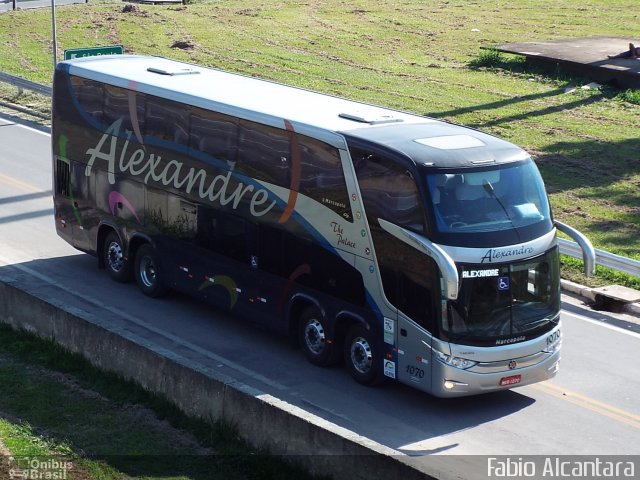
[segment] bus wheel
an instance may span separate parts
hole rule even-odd
[[[382,363],[381,358],[371,332],[360,325],[356,325],[349,330],[346,338],[344,349],[345,362],[350,373],[357,382],[366,385],[374,385],[381,382],[383,378],[380,371]]]
[[[158,262],[156,257],[156,253],[152,246],[148,244],[143,244],[137,250],[135,258],[135,275],[137,284],[143,293],[149,297],[156,298],[163,296],[168,292],[168,288],[162,281],[158,267]]]
[[[312,363],[319,366],[328,366],[336,361],[333,344],[327,342],[324,321],[320,311],[317,307],[308,307],[301,315],[299,322],[299,343],[307,359]]]
[[[111,231],[106,237],[103,249],[103,257],[106,268],[111,278],[119,282],[128,282],[131,278],[131,268],[130,263],[124,254],[124,248],[119,236],[115,232]]]

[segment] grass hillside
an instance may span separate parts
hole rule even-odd
[[[590,80],[531,70],[521,60],[481,50],[504,43],[597,35],[639,39],[640,10],[635,0],[535,0],[508,2],[497,0],[470,1],[378,0],[349,1],[251,0],[208,1],[172,6],[137,5],[129,7],[120,2],[93,2],[57,7],[58,59],[64,49],[122,43],[128,52],[164,56],[242,73],[464,124],[503,137],[527,149],[534,156],[545,178],[556,218],[585,232],[596,247],[640,260],[640,93],[609,88],[565,92],[567,86],[581,86]],[[52,71],[50,8],[0,14],[0,70],[44,83],[50,82]],[[640,287],[640,280],[626,279],[627,284]]]

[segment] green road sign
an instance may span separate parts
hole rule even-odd
[[[85,57],[107,55],[120,54],[124,54],[124,49],[122,45],[110,45],[112,46],[107,46],[87,48],[70,49],[64,50],[64,59],[66,60]]]

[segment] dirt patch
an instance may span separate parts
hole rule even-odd
[[[174,41],[170,48],[174,49],[191,50],[195,48],[195,44],[192,42],[188,40],[177,40],[179,41]]]
[[[8,479],[12,477],[10,473],[13,468],[13,458],[10,451],[6,447],[0,437],[0,478]]]

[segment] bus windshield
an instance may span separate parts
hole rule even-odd
[[[528,339],[528,334],[539,334],[541,330],[548,329],[557,323],[560,304],[559,273],[559,250],[555,247],[539,257],[525,261],[487,268],[487,265],[462,265],[461,287],[457,301],[450,302],[446,318],[442,320],[442,332],[454,342],[468,344],[501,344]]]
[[[427,179],[435,221],[433,226],[434,234],[449,234],[460,235],[511,230],[524,228],[550,220],[550,210],[542,179],[533,161],[530,159],[524,162],[486,169],[449,171],[427,174]]]

